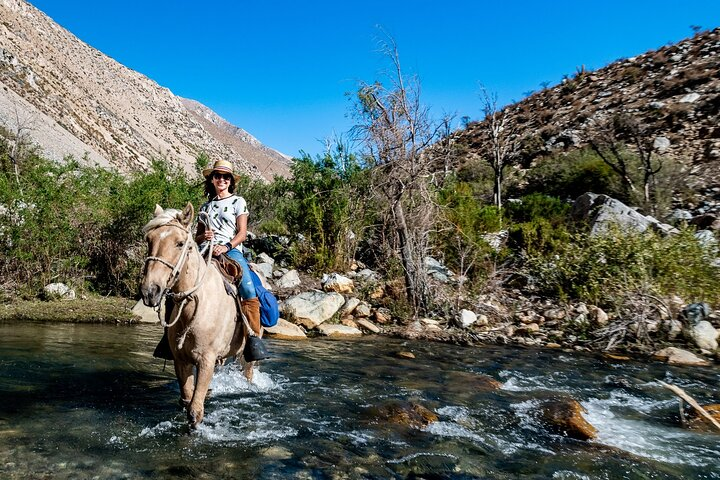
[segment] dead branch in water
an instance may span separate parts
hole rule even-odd
[[[658,380],[659,383],[664,387],[670,390],[683,400],[693,407],[703,418],[705,420],[714,426],[720,431],[720,424],[702,407],[691,397],[683,390],[678,387],[674,385],[668,384],[662,381]]]

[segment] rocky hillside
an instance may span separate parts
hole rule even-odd
[[[272,178],[273,174],[288,175],[290,158],[264,146],[245,131],[230,124],[199,103],[177,97],[167,89],[139,73],[129,69],[83,42],[24,0],[0,0],[0,125],[13,135],[20,135],[39,145],[48,158],[59,160],[70,154],[87,162],[128,172],[146,169],[154,158],[163,158],[181,167],[191,174],[196,174],[195,158],[198,153],[205,152],[213,159],[228,159],[253,178]]]
[[[653,142],[656,152],[681,162],[687,167],[687,182],[691,187],[720,195],[720,105],[720,29],[698,33],[693,38],[630,58],[619,60],[601,69],[588,72],[580,65],[575,74],[564,78],[561,83],[533,94],[521,101],[507,107],[508,123],[522,138],[522,157],[525,167],[541,156],[587,145],[593,126],[621,113],[636,119]],[[475,122],[458,134],[458,139],[470,156],[476,156],[482,147],[483,122]]]

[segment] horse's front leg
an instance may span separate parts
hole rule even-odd
[[[243,369],[244,376],[245,376],[248,382],[252,382],[254,374],[254,370],[256,363],[256,361],[252,361],[250,362],[245,362]]]
[[[175,359],[174,364],[176,375],[180,389],[181,395],[180,401],[183,408],[187,408],[192,400],[194,388],[195,380],[193,373],[193,365],[189,363],[176,360]]]
[[[215,359],[203,358],[198,365],[197,380],[191,402],[188,411],[188,420],[194,429],[202,420],[204,416],[204,402],[214,373]]]

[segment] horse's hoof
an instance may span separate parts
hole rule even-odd
[[[188,411],[187,415],[189,424],[191,429],[197,429],[198,425],[201,423],[204,416],[204,412],[200,411]]]

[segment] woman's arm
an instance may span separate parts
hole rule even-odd
[[[213,250],[214,255],[218,255],[223,253],[227,253],[231,249],[236,247],[246,240],[247,234],[247,214],[240,214],[236,219],[236,233],[234,237],[228,242],[230,245],[227,244],[223,245],[216,245]]]

